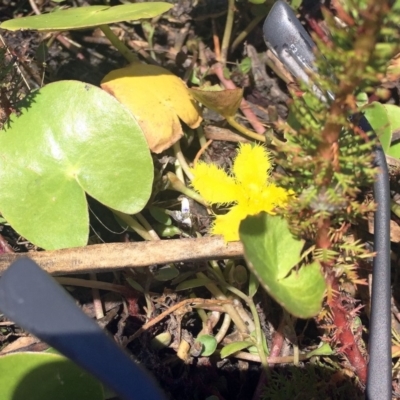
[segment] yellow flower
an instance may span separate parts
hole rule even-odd
[[[192,185],[206,201],[212,204],[233,204],[227,214],[216,216],[211,232],[215,235],[222,235],[226,241],[232,241],[239,240],[239,223],[249,215],[255,215],[263,211],[273,214],[276,207],[283,207],[287,203],[289,194],[285,189],[281,188],[270,182],[270,174],[272,166],[269,153],[266,148],[260,145],[242,144],[239,149],[230,175],[216,165],[198,162],[192,170],[194,177]]]

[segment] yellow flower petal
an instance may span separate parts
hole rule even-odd
[[[271,164],[267,149],[262,146],[256,145],[244,144],[240,148],[233,166],[234,177],[228,175],[220,168],[212,164],[198,163],[192,171],[194,175],[192,182],[193,187],[200,193],[205,200],[211,203],[236,203],[227,214],[216,216],[210,232],[214,235],[223,235],[225,242],[239,240],[239,228],[241,221],[249,215],[256,215],[263,211],[273,214],[276,207],[284,207],[289,200],[291,193],[280,187],[268,182]]]
[[[217,215],[212,228],[211,233],[214,235],[222,235],[226,242],[239,240],[239,230],[240,222],[247,216],[247,212],[243,207],[239,206],[233,206],[227,214],[223,215]]]
[[[270,184],[263,190],[263,195],[266,199],[267,196],[276,208],[277,206],[281,207],[284,207],[287,203],[289,199],[290,195],[284,188],[277,186],[274,184]]]
[[[214,164],[207,164],[203,162],[198,162],[192,170],[194,177],[192,181],[192,185],[195,190],[197,190],[204,199],[211,204],[216,203],[230,203],[237,200],[237,186],[234,179],[231,177],[223,170]]]
[[[234,162],[232,170],[237,182],[241,185],[247,188],[260,189],[266,185],[271,167],[270,157],[265,147],[260,145],[246,144],[241,145],[238,151],[238,154]]]
[[[248,215],[255,215],[263,211],[270,213],[272,213],[276,207],[283,207],[286,205],[289,198],[289,193],[284,189],[279,187],[274,184],[266,184],[262,189],[255,191],[242,189],[238,197],[238,204],[244,209],[246,209]]]

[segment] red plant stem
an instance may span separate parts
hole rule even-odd
[[[353,317],[349,316],[349,312],[342,303],[341,296],[336,278],[331,273],[331,287],[334,293],[330,301],[328,298],[328,304],[331,310],[333,326],[335,326],[336,331],[334,337],[335,341],[341,346],[341,351],[346,357],[353,368],[355,373],[363,385],[366,385],[367,375],[367,363],[358,346],[351,328],[351,324]]]
[[[285,337],[284,335],[285,319],[286,318],[282,317],[278,327],[273,336],[271,348],[271,350],[268,358],[279,357],[279,356],[281,352]],[[275,365],[272,363],[269,363],[270,368],[271,367]]]
[[[361,82],[363,72],[371,59],[377,40],[379,30],[385,14],[389,11],[387,1],[377,3],[375,0],[370,0],[367,8],[363,13],[363,23],[358,29],[358,34],[355,39],[354,46],[357,57],[348,59],[345,66],[347,77],[340,82],[326,122],[321,134],[320,143],[317,149],[319,159],[315,177],[316,184],[323,189],[331,185],[335,172],[339,170],[339,137],[342,127],[340,120],[344,110],[353,107],[354,101],[353,92]],[[352,305],[346,305],[340,290],[338,280],[333,269],[335,261],[331,261],[322,263],[326,278],[328,290],[327,304],[330,309],[329,317],[334,328],[333,339],[340,347],[340,352],[347,358],[361,382],[365,385],[367,377],[367,363],[360,351],[351,328],[351,324],[354,317],[351,312]],[[317,225],[316,240],[316,247],[321,249],[328,250],[332,247],[331,239],[329,234],[331,227],[331,220],[330,215],[321,215]]]
[[[319,38],[323,40],[325,44],[331,44],[331,42],[329,38],[320,26],[315,18],[311,17],[306,17],[306,19],[310,27],[315,33]]]
[[[216,21],[215,18],[213,18],[211,19],[212,25],[213,37],[214,47],[214,51],[216,59],[216,60],[220,61],[221,59],[221,50],[219,37],[217,31]]]
[[[330,218],[325,218],[321,217],[318,223],[316,239],[316,244],[317,248],[324,249],[329,249],[331,246],[331,241],[329,236],[329,232],[331,223],[330,222]],[[325,265],[325,267],[329,267],[329,269],[330,269],[332,265]],[[327,264],[329,263],[324,263]]]
[[[0,234],[0,254],[9,253],[14,253],[14,251],[5,238]]]
[[[266,130],[264,126],[258,119],[251,109],[246,100],[242,99],[240,105],[240,109],[247,119],[255,131],[260,134],[264,134]],[[237,87],[233,81],[229,79],[225,78],[223,71],[223,67],[221,63],[217,63],[213,65],[212,70],[226,89],[237,89]]]
[[[332,0],[332,3],[331,3],[337,14],[338,18],[349,26],[354,26],[355,22],[352,16],[351,16],[345,11],[343,7],[338,0]]]

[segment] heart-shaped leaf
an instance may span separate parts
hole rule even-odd
[[[246,267],[242,265],[238,264],[240,265],[236,265],[233,270],[233,278],[235,282],[239,285],[242,285],[246,283],[248,279],[248,271]]]
[[[48,353],[31,353],[16,353],[0,357],[0,374],[2,382],[0,386],[0,399],[5,400],[70,400],[74,399],[85,400],[104,400],[103,386],[88,373],[77,366],[73,362],[61,355]]]
[[[131,111],[143,130],[151,151],[159,153],[168,148],[183,136],[183,132],[179,118],[192,128],[198,127],[202,119],[198,108],[183,81],[166,69],[156,66],[138,63],[134,63],[126,67],[113,71],[106,75],[101,84],[102,88],[114,96]]]
[[[398,137],[398,134],[400,130],[400,107],[396,105],[390,104],[383,104],[384,107],[387,113],[389,121],[391,128],[392,140],[393,142],[387,152],[387,155],[391,156],[395,158],[400,159],[400,143]],[[397,133],[397,138],[394,140],[394,134]]]
[[[319,263],[315,262],[309,265],[303,266],[297,270],[293,268],[301,261],[301,251],[303,247],[303,241],[295,239],[290,231],[286,220],[279,216],[262,213],[256,216],[250,216],[241,222],[240,229],[240,238],[243,242],[245,257],[249,267],[258,278],[261,284],[275,300],[290,313],[300,318],[309,318],[314,316],[320,311],[326,287],[324,278]]]
[[[363,112],[368,121],[379,139],[383,149],[386,154],[389,149],[391,142],[392,134],[391,125],[389,119],[388,114],[385,108],[380,102],[374,102],[363,108]]]
[[[202,350],[201,355],[205,357],[212,355],[215,351],[218,344],[218,343],[214,336],[206,334],[204,334],[197,337],[195,342],[201,343],[202,347]]]
[[[13,31],[24,29],[29,29],[43,31],[55,31],[87,28],[124,21],[136,20],[155,17],[169,10],[173,5],[163,2],[146,2],[142,3],[125,4],[112,7],[108,6],[91,6],[57,10],[51,13],[31,16],[14,19],[6,21],[0,24],[0,28]]]
[[[399,134],[400,128],[400,106],[389,104],[382,104],[377,102],[373,102],[362,109],[371,126],[374,130],[378,137],[385,153],[390,156],[395,158],[400,159],[400,145],[398,138],[394,140],[393,134],[395,133]]]
[[[86,245],[89,232],[88,213],[85,192],[107,206],[125,213],[133,214],[138,212],[146,205],[151,193],[153,177],[152,159],[141,129],[128,110],[111,96],[97,87],[77,81],[61,81],[48,85],[34,93],[33,98],[25,104],[20,117],[12,116],[4,131],[0,133],[0,212],[17,232],[35,244],[46,249],[52,249]]]

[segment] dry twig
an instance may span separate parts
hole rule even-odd
[[[243,256],[243,248],[240,242],[225,243],[221,237],[204,237],[192,239],[178,239],[154,241],[123,243],[114,243],[94,245],[83,247],[51,251],[33,252],[22,254],[4,254],[0,256],[0,275],[4,272],[12,262],[24,257],[29,257],[49,273],[54,275],[87,273],[92,272],[104,272],[123,268],[146,267],[152,265],[188,261],[212,260],[230,258],[237,258]]]

